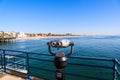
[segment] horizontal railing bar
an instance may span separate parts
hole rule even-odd
[[[43,61],[53,62],[53,60],[47,60],[43,59],[33,58],[29,57],[29,59],[31,59]]]
[[[23,60],[17,60],[19,61],[15,61],[15,63],[19,63],[25,61]]]
[[[29,59],[39,60],[43,61],[54,62],[52,60],[48,60],[35,58],[29,57]],[[7,54],[6,55],[14,56],[17,57],[15,56],[22,58],[27,58],[25,57],[17,55]]]
[[[95,77],[91,76],[93,77],[89,76],[86,76],[77,74],[67,73],[65,74],[78,77],[90,78],[91,79],[104,80],[113,80],[111,79],[106,79]]]
[[[24,53],[33,54],[42,55],[49,56],[53,56],[49,54],[44,54],[36,53],[32,52],[22,51],[10,50],[2,49],[1,50],[6,51],[15,52]]]
[[[45,71],[56,72],[53,70],[45,69],[36,67],[30,66],[28,67],[30,68],[37,69]]]
[[[15,64],[23,66],[28,66],[26,65],[17,63],[11,62],[7,62],[10,63]],[[30,67],[34,68],[38,68],[36,67],[30,66]],[[43,68],[39,68],[37,69],[41,69]]]
[[[30,68],[39,69],[45,71],[55,72],[55,71],[47,69],[40,68],[31,66],[29,66]],[[25,66],[27,65],[17,64],[19,63],[15,63],[11,62],[14,64]]]
[[[46,56],[53,56],[49,54],[44,54],[31,52],[27,52],[30,54],[34,54]]]
[[[54,62],[52,60],[48,60],[35,58],[29,57],[29,59],[39,60],[43,61]],[[25,57],[17,55],[7,54],[6,54],[5,55],[18,57],[23,58],[27,58]]]
[[[27,58],[26,57],[18,55],[9,54],[5,54],[5,55],[12,56],[23,58]]]
[[[75,74],[69,73],[65,73],[68,75],[79,77],[89,78],[93,79],[97,79],[106,80],[111,80],[109,79],[105,79],[94,77],[86,76]],[[41,70],[45,71],[56,72],[53,70],[46,69],[35,67],[30,66],[30,68],[32,68]]]
[[[8,70],[16,71],[20,73],[25,74],[27,73],[27,71],[27,70],[22,69],[18,68],[15,69],[11,68],[5,68]],[[24,71],[23,71],[20,70],[24,70]],[[24,72],[25,71],[26,71],[26,72]]]
[[[80,77],[88,78],[97,79],[102,79],[100,78],[91,77],[79,75],[75,74],[67,73],[65,74],[70,75]],[[37,69],[45,71],[56,72],[53,70],[45,69],[36,67],[30,66],[29,65],[30,68]],[[22,64],[15,63],[15,64],[20,65]],[[103,80],[107,80],[109,79],[105,79]],[[21,65],[24,66],[26,65]]]
[[[31,68],[38,69],[46,71],[55,72],[55,71],[47,69],[40,68],[29,66]],[[72,74],[72,76],[76,76],[80,77],[90,78],[87,76],[88,77],[84,76],[80,76],[79,74],[79,76],[76,74]],[[19,65],[26,66],[26,65],[15,63],[13,63]],[[71,73],[66,73],[67,75],[71,75]],[[91,79],[92,78],[95,79],[101,79],[99,78],[93,78],[92,76]],[[108,80],[106,79],[104,79],[104,80]],[[103,80],[103,79],[102,79],[102,80]]]
[[[26,53],[31,54],[43,55],[47,56],[51,56],[53,55],[47,54],[43,54],[31,52],[23,51],[10,50],[2,49],[1,50],[14,52]],[[78,59],[82,59],[95,60],[108,61],[114,61],[111,59],[106,59],[108,58],[104,59],[100,58],[102,59],[98,58],[100,59],[96,58],[88,58],[80,57],[76,57],[72,56],[74,57],[68,57],[71,58]]]
[[[28,53],[24,51],[20,51],[12,50],[4,49],[0,49],[0,50],[5,51],[15,52],[26,53]]]
[[[90,65],[86,64],[82,64],[72,63],[67,63],[73,65],[85,66],[96,67],[109,69],[113,69],[113,67],[102,66]],[[35,58],[30,58],[29,56],[29,59],[40,60],[42,61],[53,62],[52,60],[48,60]],[[17,56],[20,57],[25,58],[27,57]],[[9,55],[8,53],[7,55]],[[11,54],[10,53],[10,55],[11,55]],[[12,54],[12,56],[13,56],[13,55]]]
[[[113,61],[113,59],[103,58],[105,59],[99,58],[90,58],[80,57],[76,57],[72,56],[74,57],[70,57],[68,58],[79,59],[91,60],[95,60],[106,61]]]
[[[6,69],[8,70],[19,73],[26,75],[26,73],[21,72],[14,70],[7,68]]]
[[[11,62],[6,62],[8,63],[17,64],[18,65],[25,66],[26,68],[27,65],[17,63]]]
[[[113,69],[113,67],[101,66],[91,65],[85,64],[81,64],[73,63],[69,63],[67,64],[74,65],[84,66],[97,67],[102,68]],[[48,60],[35,58],[28,58],[31,59],[38,60],[42,61],[53,62],[52,60]]]
[[[86,64],[81,64],[73,63],[69,63],[67,64],[76,65],[82,66],[95,67],[102,68],[111,69],[115,69],[113,67],[103,66],[99,66]]]
[[[84,59],[97,60],[109,61],[113,61],[114,60],[108,59],[102,59],[90,58],[77,57],[68,57],[71,58],[80,59]],[[19,57],[26,58],[26,57],[16,55],[6,54],[7,55],[15,56]],[[44,60],[35,58],[31,58],[29,59],[33,59],[45,61],[50,61],[48,60]],[[17,52],[22,52],[27,53],[29,52],[20,51],[15,51]],[[16,50],[5,50],[8,51],[14,51]],[[120,64],[117,60],[116,62],[118,62],[116,63],[120,65]],[[52,62],[51,60],[50,62]]]

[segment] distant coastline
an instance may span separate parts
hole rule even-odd
[[[38,39],[49,38],[63,38],[76,37],[80,37],[78,36],[43,36],[45,37],[41,36],[37,36],[33,37],[24,37],[16,38],[16,40],[33,40],[36,39],[34,40]]]
[[[100,36],[104,37],[102,36],[110,36],[108,35],[75,35],[77,36],[73,35],[75,36],[38,36],[26,37],[17,37],[16,40],[32,40],[36,39],[34,40],[38,39],[49,38],[64,38],[77,37],[90,36],[102,37]]]

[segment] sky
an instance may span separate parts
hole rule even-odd
[[[41,32],[46,33],[65,33],[84,34],[92,34],[116,35],[120,35],[120,0],[0,0],[0,31],[9,31],[22,32],[37,33]]]

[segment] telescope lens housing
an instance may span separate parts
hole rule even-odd
[[[51,42],[51,46],[55,47],[56,46],[56,42]]]
[[[56,40],[49,42],[48,43],[49,46],[57,48],[65,48],[70,46],[74,43],[68,40],[64,39],[65,40]]]
[[[62,46],[61,42],[57,42],[56,45],[58,47]]]

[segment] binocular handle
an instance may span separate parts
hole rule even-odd
[[[64,55],[68,57],[71,55],[72,55],[72,54],[74,50],[74,43],[70,45],[71,49],[69,53],[67,54]],[[52,46],[48,45],[48,49],[51,55],[54,56],[55,56],[56,53],[52,52],[51,47]]]

